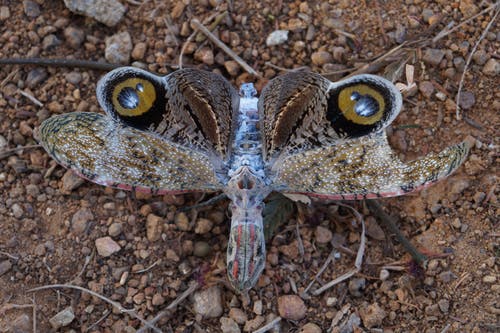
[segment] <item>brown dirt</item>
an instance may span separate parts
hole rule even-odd
[[[170,317],[157,324],[164,332],[221,332],[221,317],[241,320],[231,309],[240,308],[245,314],[239,328],[249,332],[253,323],[266,322],[279,315],[278,298],[305,289],[333,249],[331,243],[319,244],[320,227],[327,227],[352,250],[357,250],[360,230],[340,222],[335,203],[315,203],[299,227],[305,253],[300,256],[294,219],[269,242],[267,267],[257,287],[250,292],[250,305],[246,305],[223,283],[228,229],[227,203],[216,204],[196,214],[188,213],[188,231],[181,231],[177,208],[202,200],[199,195],[153,197],[136,196],[86,182],[70,192],[62,189],[64,170],[53,163],[41,148],[19,150],[5,157],[1,151],[36,143],[31,132],[50,114],[79,110],[98,112],[94,86],[102,72],[88,69],[0,65],[0,273],[0,332],[32,332],[32,308],[15,306],[35,303],[38,332],[51,331],[49,319],[69,305],[77,317],[60,331],[129,332],[142,327],[141,323],[98,299],[72,289],[54,289],[31,293],[27,290],[44,285],[70,282],[103,294],[148,319],[156,315],[186,289],[190,281],[202,277],[221,286],[223,313],[213,318],[203,318],[193,311],[193,301],[185,300]],[[319,295],[304,299],[308,311],[300,321],[282,320],[275,332],[313,332],[311,323],[325,331],[337,332],[348,317],[363,319],[355,332],[498,332],[500,312],[498,270],[498,137],[500,101],[498,74],[490,76],[482,72],[486,59],[497,59],[500,41],[496,23],[482,42],[466,74],[464,90],[476,98],[472,106],[462,111],[467,120],[455,119],[454,99],[464,61],[492,16],[491,11],[433,44],[429,41],[410,44],[404,54],[415,67],[414,80],[421,89],[405,100],[404,108],[389,133],[393,145],[404,159],[412,159],[472,136],[477,141],[467,162],[450,178],[419,194],[383,200],[391,215],[399,216],[401,230],[417,245],[435,255],[422,275],[409,265],[401,272],[393,271],[383,282],[379,277],[381,268],[396,261],[409,262],[403,248],[386,233],[387,241],[369,237],[362,272],[353,278],[356,284],[364,277],[366,285],[359,295],[345,282]],[[362,1],[258,2],[188,1],[184,8],[175,2],[144,1],[141,6],[122,0],[128,7],[126,17],[113,29],[68,11],[62,1],[38,1],[41,11],[35,18],[27,17],[21,1],[1,1],[10,11],[10,16],[0,23],[0,58],[35,56],[46,58],[104,59],[105,38],[119,31],[129,31],[134,45],[144,42],[147,50],[140,59],[151,71],[168,74],[177,63],[180,50],[191,30],[187,22],[193,18],[204,19],[227,8],[229,15],[218,26],[217,35],[265,78],[257,81],[258,88],[280,73],[265,62],[286,68],[308,66],[320,73],[363,65],[397,45],[393,36],[411,41],[433,37],[451,21],[459,22],[484,8],[471,1]],[[236,85],[253,79],[240,69],[231,76],[223,66],[231,59],[208,41],[194,41],[184,60],[184,65],[221,72]],[[328,266],[319,281],[327,282],[353,267],[353,256],[342,254],[341,259]],[[95,253],[95,239],[111,235],[123,249],[106,259]],[[276,29],[290,29],[289,40],[280,46],[266,47],[266,36]],[[64,30],[73,26],[85,34],[83,45],[72,48]],[[160,216],[160,239],[148,238],[145,221]],[[313,65],[311,55],[321,49],[334,55],[325,66]],[[423,60],[429,47],[445,51],[443,59],[435,65]],[[195,234],[193,224],[201,218],[210,219],[214,225],[209,233]],[[80,231],[76,229],[74,214],[85,209],[92,214]],[[208,244],[210,250],[206,257],[192,255],[195,244]],[[343,23],[340,29],[355,35],[358,42],[335,33],[331,25]],[[195,52],[199,48],[216,56],[213,64]],[[18,93],[20,88],[44,104],[40,107]],[[426,97],[423,81],[431,81],[436,91]],[[380,74],[403,55],[399,55],[375,70]],[[47,76],[38,81],[34,69],[46,71]],[[75,72],[82,75],[78,84],[69,83]],[[49,34],[57,37],[61,43],[51,46]],[[376,322],[377,304],[385,315]],[[435,97],[438,90],[444,93],[445,101]],[[123,228],[117,235],[109,228]],[[438,16],[440,20],[432,30],[431,26]],[[8,143],[2,149],[2,136]],[[140,270],[157,264],[145,272]]]

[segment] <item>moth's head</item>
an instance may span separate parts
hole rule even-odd
[[[165,85],[162,78],[140,69],[132,67],[122,67],[114,70],[108,73],[99,80],[97,87],[97,96],[100,104],[107,114],[132,126],[139,128],[145,128],[152,123],[157,114],[153,111],[164,105],[165,97]]]
[[[331,83],[327,93],[327,109],[326,116],[337,133],[342,137],[354,138],[380,131],[392,122],[400,111],[402,104],[402,98],[400,93],[396,87],[389,81],[381,77],[372,75],[360,75],[341,81]]]

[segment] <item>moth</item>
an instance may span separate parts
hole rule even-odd
[[[222,191],[231,201],[232,216],[227,251],[227,270],[229,280],[236,290],[247,291],[254,286],[265,266],[265,245],[262,213],[265,198],[273,191],[304,194],[327,199],[358,200],[402,195],[425,187],[449,175],[461,165],[468,152],[468,145],[463,142],[409,163],[403,163],[390,148],[384,128],[390,124],[401,110],[402,96],[391,82],[375,75],[359,75],[337,82],[332,82],[318,74],[305,71],[289,72],[270,81],[257,99],[253,84],[243,84],[239,92],[221,75],[194,69],[182,69],[165,76],[158,76],[134,67],[122,67],[109,72],[97,84],[97,98],[106,114],[75,112],[54,116],[41,123],[39,140],[49,155],[59,163],[94,183],[126,190],[141,191],[156,194],[177,194],[196,191]]]

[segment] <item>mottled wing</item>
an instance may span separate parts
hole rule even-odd
[[[445,149],[437,154],[431,154],[421,159],[405,163],[399,160],[392,151],[387,141],[385,132],[347,141],[332,146],[314,149],[290,156],[276,165],[274,184],[278,190],[285,192],[295,192],[333,199],[353,200],[402,195],[409,192],[418,190],[432,184],[447,176],[457,169],[466,158],[469,148],[466,142]]]
[[[108,116],[92,113],[76,112],[53,117],[43,122],[39,131],[39,140],[48,153],[59,163],[93,182],[103,185],[125,189],[156,193],[176,193],[200,190],[220,190],[221,185],[214,172],[214,166],[209,158],[204,154],[186,148],[161,138],[157,135],[128,126],[114,120]]]

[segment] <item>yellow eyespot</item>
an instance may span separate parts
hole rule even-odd
[[[154,85],[149,81],[139,78],[131,78],[125,80],[114,87],[112,98],[112,102],[114,107],[120,116],[129,116],[127,117],[139,116],[150,110],[156,99],[156,91]]]
[[[383,96],[376,90],[365,84],[357,84],[344,88],[340,93],[338,99],[338,105],[345,118],[356,124],[363,125],[370,125],[375,123],[381,119],[384,113],[385,107],[385,102]]]

